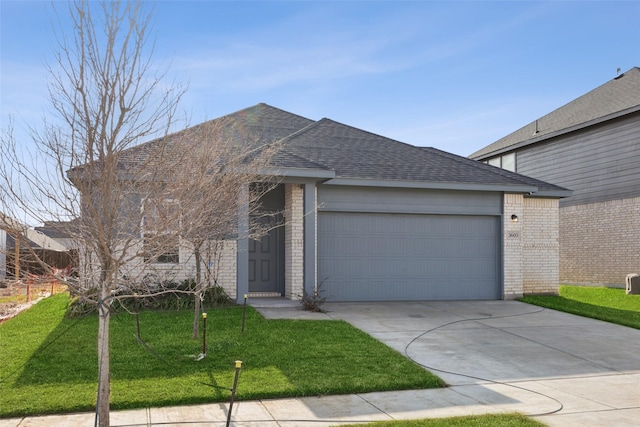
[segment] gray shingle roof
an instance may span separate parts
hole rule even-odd
[[[277,141],[315,122],[314,121],[292,113],[261,103],[256,105],[194,126],[188,129],[164,137],[169,141],[184,138],[196,140],[201,139],[206,141],[208,132],[216,132],[216,137],[244,144],[251,144],[257,147]],[[161,143],[165,138],[160,138],[131,148],[125,151],[119,163],[121,167],[125,169],[146,160],[153,147]]]
[[[223,122],[229,137],[241,144],[268,145],[277,141],[284,145],[272,161],[275,170],[285,171],[302,170],[318,174],[318,178],[327,178],[327,172],[337,180],[358,180],[362,182],[379,183],[401,187],[405,185],[425,186],[429,183],[435,183],[445,188],[459,188],[463,186],[489,186],[514,189],[535,188],[541,191],[560,194],[567,193],[566,189],[529,178],[462,157],[431,148],[416,147],[324,118],[317,122],[264,104],[260,104],[217,119]],[[155,143],[151,142],[133,148],[131,155],[145,151],[145,145]],[[210,121],[188,129],[191,135]],[[180,132],[166,138],[178,138],[184,133]]]
[[[284,150],[334,171],[337,179],[341,178],[362,180],[447,183],[478,185],[527,186],[536,186],[539,191],[552,192],[564,192],[566,189],[459,156],[432,148],[417,147],[374,134],[325,118],[301,130],[285,139]]]
[[[468,157],[480,160],[516,147],[535,143],[563,133],[581,128],[632,112],[640,109],[640,68],[635,67],[593,90],[514,132],[474,153]]]

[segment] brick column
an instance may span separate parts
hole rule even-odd
[[[304,195],[303,187],[298,184],[285,184],[285,297],[288,299],[301,299],[303,293],[304,275]]]
[[[503,299],[514,299],[523,296],[523,270],[522,225],[525,220],[523,213],[523,196],[520,194],[504,194],[503,208]],[[519,217],[517,222],[512,219],[512,215]]]

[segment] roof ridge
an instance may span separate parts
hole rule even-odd
[[[317,121],[315,121],[300,129],[284,137],[277,141],[275,142],[285,142],[290,139],[299,135],[306,132],[317,125],[322,121],[326,119],[321,119]]]
[[[414,145],[392,138],[370,131],[363,129],[350,125],[325,117],[315,123],[326,121],[343,126],[374,136],[380,138],[408,147],[413,148],[419,148]]]
[[[295,113],[292,113],[283,109],[273,106],[264,102],[260,102],[256,104],[248,107],[246,107],[241,109],[225,115],[207,120],[201,123],[197,124],[191,127],[199,126],[208,122],[213,121],[224,119],[246,112],[261,106],[266,107],[273,110],[276,110],[283,113],[303,119],[313,121],[313,120]]]

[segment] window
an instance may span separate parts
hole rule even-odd
[[[179,263],[179,245],[180,241],[178,232],[180,224],[180,212],[178,203],[169,199],[157,201],[146,199],[143,204],[142,231],[144,261],[148,262],[170,264],[175,264]]]
[[[502,156],[502,168],[510,171],[515,172],[516,170],[516,157],[515,152],[511,152],[513,153],[506,154]]]
[[[494,157],[490,159],[485,162],[486,163],[493,166],[500,167],[504,169],[509,171],[516,172],[516,152],[512,152],[501,156]]]
[[[493,166],[500,167],[501,167],[501,158],[499,155],[498,157],[492,158],[487,161],[488,164]]]

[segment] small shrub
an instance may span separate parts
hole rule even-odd
[[[307,293],[306,290],[303,290],[303,294],[300,302],[303,310],[307,311],[324,313],[325,311],[322,307],[326,301],[327,297],[320,297],[321,290],[324,280],[316,286],[315,291],[311,294]]]
[[[235,303],[221,286],[215,285],[206,290],[205,295],[204,301],[205,305],[214,307],[234,305]]]

